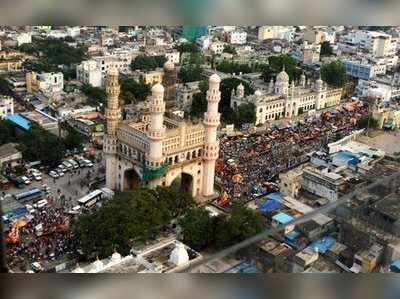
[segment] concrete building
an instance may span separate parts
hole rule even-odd
[[[345,182],[344,178],[340,175],[336,173],[329,171],[328,168],[320,167],[316,168],[308,167],[304,169],[301,182],[302,188],[307,191],[320,197],[325,198],[331,201],[336,201],[339,197],[340,193],[343,189]]]
[[[178,185],[181,190],[188,192],[199,199],[212,197],[215,193],[214,188],[215,162],[218,157],[219,147],[217,137],[217,129],[219,122],[218,104],[220,100],[220,93],[219,89],[220,79],[217,75],[212,75],[209,80],[208,107],[203,123],[193,123],[180,119],[175,119],[164,117],[165,105],[164,98],[165,88],[160,84],[153,85],[150,103],[150,113],[139,122],[121,121],[121,112],[119,106],[119,98],[118,70],[113,70],[109,73],[107,83],[108,105],[106,110],[107,128],[107,134],[104,141],[104,148],[106,164],[106,181],[107,187],[113,190],[128,190],[140,186],[156,187],[160,185],[165,186]]]
[[[292,53],[292,57],[304,64],[314,64],[320,61],[321,44],[310,44],[306,41]]]
[[[346,44],[354,46],[359,50],[363,50],[372,55],[376,57],[394,56],[396,52],[397,43],[397,39],[393,39],[391,35],[385,33],[372,31],[355,30],[350,32],[346,35],[344,35],[341,41]]]
[[[225,47],[225,43],[220,41],[213,41],[210,46],[209,48],[212,53],[216,55],[218,55],[222,54]]]
[[[165,53],[165,56],[168,62],[175,64],[179,64],[180,60],[180,52],[176,51],[171,51],[173,52],[169,52]]]
[[[311,44],[320,44],[325,41],[325,32],[324,32],[320,30],[309,30],[304,33],[303,40],[306,41]]]
[[[7,115],[11,115],[14,114],[14,103],[13,98],[5,96],[0,96],[0,119],[4,119]]]
[[[38,74],[34,72],[26,73],[26,87],[28,92],[35,92],[40,91],[46,94],[53,94],[62,93],[64,86],[64,82],[63,73],[59,72],[60,73],[44,73]]]
[[[78,80],[85,84],[89,84],[95,87],[100,87],[102,86],[102,82],[103,76],[102,71],[98,63],[94,60],[87,60],[89,61],[84,61],[79,65],[76,68],[76,72],[77,80]]]
[[[246,44],[247,40],[247,32],[241,31],[232,31],[228,33],[228,43],[233,44],[241,45]]]
[[[24,44],[28,44],[32,43],[32,34],[29,32],[24,32],[16,35],[17,46],[20,46]]]
[[[0,169],[4,167],[13,167],[19,164],[22,160],[22,153],[21,151],[17,149],[18,145],[19,144],[12,143],[8,143],[0,146]]]
[[[258,30],[258,40],[261,41],[268,39],[282,39],[286,40],[290,42],[294,40],[295,32],[295,28],[291,26],[260,26]]]
[[[344,60],[343,62],[346,68],[346,73],[351,76],[357,78],[367,80],[374,78],[379,75],[383,75],[386,74],[387,68],[388,67],[384,64],[380,64],[370,63],[368,60],[364,59],[360,59],[356,60]]]
[[[306,77],[302,75],[299,83],[296,87],[294,81],[289,85],[289,77],[284,70],[278,74],[275,83],[271,80],[267,91],[264,92],[257,90],[254,95],[244,96],[244,85],[239,85],[236,90],[232,92],[231,101],[231,108],[235,109],[239,106],[246,103],[254,103],[256,111],[256,125],[274,121],[283,118],[291,118],[297,116],[302,113],[312,110],[318,110],[336,106],[340,103],[342,89],[334,89],[330,88],[320,79],[316,80],[314,84],[307,83]]]
[[[177,86],[176,99],[176,103],[179,108],[185,111],[189,111],[191,107],[193,99],[194,94],[200,92],[199,86],[199,82],[187,82],[189,83],[178,84]]]
[[[149,71],[142,74],[141,73],[141,78],[144,80],[145,84],[149,84],[152,85],[163,82],[163,78],[164,74],[163,71],[159,70],[155,70],[153,71]]]

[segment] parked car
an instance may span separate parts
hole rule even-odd
[[[42,178],[41,174],[37,173],[34,173],[33,176],[34,180],[39,181],[43,180],[42,179]]]
[[[29,178],[25,176],[22,176],[21,179],[25,185],[27,185],[31,184],[31,180],[29,180]]]
[[[89,160],[85,159],[84,162],[87,168],[88,167],[93,167],[94,166],[93,162],[92,162]]]
[[[59,177],[63,177],[65,173],[61,170],[59,169],[54,170],[56,171],[59,176]]]
[[[55,178],[59,178],[59,174],[55,171],[50,171],[49,174],[50,177]]]

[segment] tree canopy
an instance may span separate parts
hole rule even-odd
[[[143,101],[150,95],[151,91],[151,85],[146,83],[141,79],[138,81],[135,80],[130,78],[125,78],[127,79],[121,79],[121,94],[120,98],[122,99],[125,104],[135,103]]]
[[[240,105],[235,109],[233,111],[232,118],[231,122],[233,122],[236,128],[240,128],[243,124],[254,124],[256,120],[256,109],[254,104],[252,103],[247,103],[245,104]]]
[[[167,60],[167,58],[163,55],[154,56],[142,55],[138,55],[131,63],[131,69],[134,70],[150,71],[163,66]]]
[[[344,87],[347,81],[346,69],[343,63],[342,63],[338,61],[335,61],[323,66],[321,69],[321,73],[322,79],[330,85],[334,86],[335,87]]]
[[[214,246],[218,249],[222,249],[238,243],[259,233],[263,230],[265,226],[264,219],[261,213],[244,207],[235,206],[229,216],[218,216],[216,217],[210,216],[209,212],[203,207],[193,208],[179,221],[183,234],[183,242],[196,250],[200,250],[210,246]]]
[[[180,52],[180,54],[185,53],[193,53],[198,52],[200,51],[196,44],[194,43],[184,43],[176,45],[175,46],[174,48]]]
[[[285,68],[285,71],[289,76],[290,81],[294,79],[298,80],[301,74],[301,70],[297,66],[297,61],[287,54],[283,54],[278,56],[272,56],[267,59],[269,64],[265,66],[263,71],[262,76],[265,82],[268,82],[280,72]]]
[[[193,198],[189,195],[170,188],[160,187],[154,190],[141,188],[122,193],[114,197],[114,199],[106,203],[98,210],[90,215],[81,215],[73,226],[74,233],[84,253],[89,256],[95,254],[102,258],[110,256],[116,248],[123,255],[127,255],[133,244],[142,243],[157,236],[163,229],[169,225],[172,220],[190,209],[194,204]]]
[[[323,56],[329,56],[333,54],[333,50],[329,42],[327,41],[325,41],[321,43],[321,50],[320,55]]]
[[[189,82],[200,81],[202,78],[203,69],[201,65],[197,64],[188,64],[181,67],[179,72],[178,74],[178,78],[179,78],[181,82],[185,83]]]
[[[378,120],[374,118],[371,116],[367,116],[360,118],[357,123],[357,128],[360,129],[367,129],[368,127],[374,129],[378,128]]]
[[[224,53],[228,53],[234,55],[238,54],[237,53],[236,48],[231,45],[225,45],[223,51]]]
[[[90,104],[97,106],[102,103],[104,107],[105,106],[107,98],[106,90],[98,87],[95,87],[89,84],[84,84],[81,88],[81,90],[88,98]]]

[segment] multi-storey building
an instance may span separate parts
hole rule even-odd
[[[64,80],[62,72],[56,73],[44,73],[38,74],[34,72],[26,73],[26,87],[28,92],[35,92],[40,91],[46,94],[56,94],[62,92],[64,87]]]
[[[309,167],[309,168],[304,169],[301,182],[302,188],[306,190],[311,193],[323,198],[333,201],[338,199],[341,191],[342,191],[345,184],[345,181],[343,177],[337,173],[331,172],[326,168],[313,168]]]
[[[119,94],[118,71],[114,69],[109,72],[107,81],[108,105],[106,110],[107,132],[104,142],[104,149],[106,164],[106,183],[108,188],[115,190],[126,190],[140,186],[145,186],[149,187],[179,185],[183,191],[187,191],[197,198],[208,198],[214,195],[215,162],[218,157],[219,147],[217,136],[220,116],[218,112],[220,78],[215,74],[210,77],[209,84],[209,90],[207,94],[208,106],[203,123],[192,123],[184,120],[164,117],[165,106],[164,97],[164,87],[159,83],[153,86],[148,115],[144,115],[141,121],[121,120],[121,111],[119,107]]]
[[[10,97],[4,96],[0,96],[0,119],[3,119],[8,115],[14,114],[14,106],[13,99]]]
[[[102,85],[102,80],[103,76],[102,71],[97,62],[98,61],[92,60],[87,60],[89,61],[84,61],[79,65],[76,68],[76,74],[77,80],[78,80],[86,84],[89,84],[95,87],[101,87]]]
[[[246,44],[247,40],[247,32],[241,31],[233,31],[228,33],[228,42],[231,44],[236,44],[241,45]]]
[[[320,79],[316,80],[314,84],[309,83],[303,74],[300,80],[299,85],[295,86],[294,80],[290,85],[288,74],[284,70],[277,75],[275,84],[272,79],[268,86],[268,90],[264,91],[257,90],[254,95],[244,96],[244,86],[241,84],[237,87],[236,92],[232,92],[231,101],[231,108],[234,109],[243,104],[250,103],[254,104],[256,111],[256,125],[274,121],[283,118],[291,118],[297,116],[302,113],[312,110],[318,110],[338,105],[340,102],[342,92],[342,88],[330,88]]]

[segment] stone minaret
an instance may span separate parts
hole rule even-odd
[[[220,85],[221,79],[217,74],[213,74],[209,80],[209,89],[207,93],[207,98],[208,104],[207,111],[204,115],[205,137],[203,156],[203,197],[213,196],[214,192],[215,164],[219,154],[219,144],[217,138],[217,129],[220,123],[220,115],[218,112],[218,105],[221,98]]]
[[[119,100],[120,88],[118,80],[118,71],[115,69],[111,69],[107,75],[106,90],[108,97],[107,103],[107,107],[105,113],[106,118],[107,122],[107,133],[104,139],[104,151],[106,163],[106,184],[109,189],[115,190],[118,188],[117,183],[117,134],[118,124],[121,118],[121,111],[119,107]]]
[[[159,83],[154,85],[152,89],[152,95],[150,105],[150,123],[149,127],[148,134],[150,141],[150,145],[149,154],[147,160],[149,168],[156,168],[160,167],[163,161],[162,143],[165,136],[164,115],[165,110],[164,93],[164,87]]]
[[[240,98],[244,98],[245,93],[245,89],[242,83],[240,83],[237,88],[237,96]]]

